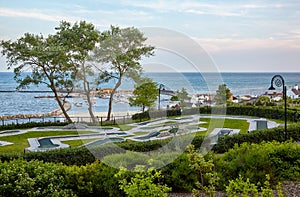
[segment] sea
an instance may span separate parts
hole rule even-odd
[[[234,95],[260,95],[266,92],[270,86],[271,80],[274,75],[280,74],[284,78],[286,87],[291,87],[296,84],[300,84],[300,72],[294,73],[235,73],[190,73],[186,72],[184,73],[146,73],[143,75],[150,78],[159,85],[162,84],[163,89],[176,91],[185,88],[190,95],[199,94],[214,94],[220,84],[226,84]],[[35,96],[39,96],[54,95],[51,93],[24,92],[16,91],[18,85],[14,78],[14,73],[8,72],[0,72],[0,116],[6,115],[25,114],[48,113],[58,108],[58,105],[54,98],[35,98]],[[82,102],[83,104],[80,108],[73,105],[69,113],[72,114],[88,112],[87,104],[80,98],[69,98],[70,103]],[[138,107],[130,107],[128,103],[115,102],[113,105],[113,112],[140,110]],[[106,112],[108,107],[108,99],[97,98],[94,108],[94,112]],[[132,90],[134,87],[134,83],[132,80],[124,78],[121,85],[120,90]],[[46,91],[50,89],[45,86],[35,86],[31,85],[26,89],[22,89],[28,91]],[[111,88],[117,82],[113,80],[107,83],[93,86],[92,88]],[[167,105],[168,96],[162,94],[162,107]],[[278,87],[278,91],[282,91],[282,87]],[[6,91],[14,91],[16,92],[4,92]],[[31,73],[25,73],[24,76],[26,75]]]

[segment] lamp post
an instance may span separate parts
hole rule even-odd
[[[275,84],[275,86],[280,87],[282,86],[283,87],[283,91],[284,107],[284,139],[286,142],[287,138],[287,98],[286,93],[287,95],[286,91],[287,92],[284,79],[281,75],[277,75],[273,76],[273,77],[271,81],[271,85],[269,89],[270,90],[275,90],[274,86],[272,85]]]
[[[158,88],[159,93],[158,98],[158,110],[160,110],[160,98],[161,90],[165,90],[164,86],[165,87],[163,84],[159,84],[159,90]]]

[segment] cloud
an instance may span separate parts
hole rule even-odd
[[[42,20],[51,21],[55,21],[55,22],[63,20],[68,20],[66,21],[74,22],[78,20],[78,18],[77,17],[62,15],[61,14],[56,12],[56,11],[51,10],[47,10],[27,9],[16,9],[4,8],[0,8],[0,16],[9,17],[13,17],[32,18]]]
[[[233,2],[231,3],[226,1],[222,2],[206,3],[198,1],[190,1],[172,0],[168,1],[162,0],[148,1],[130,0],[126,0],[121,2],[128,6],[136,7],[154,10],[158,12],[180,12],[193,14],[200,15],[206,15],[229,16],[248,16],[248,11],[258,10],[262,11],[278,9],[278,8],[283,9],[283,8],[299,6],[299,3],[283,3],[279,4],[271,1],[262,3],[263,2],[249,4],[237,2]]]
[[[210,52],[231,51],[247,50],[260,49],[300,49],[300,40],[296,41],[292,39],[277,39],[273,37],[268,37],[270,38],[262,39],[255,38],[243,39],[230,39],[232,38],[224,39],[206,39],[194,38],[194,40],[198,42],[204,49]]]

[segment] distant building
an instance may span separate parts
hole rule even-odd
[[[293,99],[295,99],[300,98],[300,93],[299,86],[297,84],[293,87],[288,89],[287,92],[287,96]]]
[[[283,93],[281,92],[271,92],[273,93],[264,92],[266,93],[261,96],[266,96],[270,98],[270,100],[277,101],[278,101],[282,100],[283,96]]]

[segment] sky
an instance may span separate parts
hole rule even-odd
[[[172,70],[186,72],[193,71],[195,69],[184,64],[192,64],[199,68],[199,62],[195,63],[195,59],[207,59],[202,71],[239,72],[300,72],[300,0],[227,0],[221,1],[201,0],[154,0],[150,1],[132,0],[117,1],[113,0],[35,0],[1,0],[0,5],[0,40],[15,40],[27,32],[46,35],[55,33],[54,28],[58,26],[60,21],[65,20],[73,23],[82,20],[92,23],[101,31],[109,29],[110,25],[117,25],[121,27],[135,27],[149,31],[149,27],[159,29],[163,32],[176,32],[163,40],[169,45],[158,46],[157,56],[151,60],[144,60],[146,65],[146,71],[168,71]],[[0,57],[0,71],[7,71],[4,57]],[[176,34],[181,36],[181,41],[171,37]],[[156,66],[147,66],[151,61],[155,62]],[[155,44],[162,44],[156,40]],[[183,46],[189,42],[190,46]],[[184,47],[185,51],[179,51]],[[197,43],[197,48],[193,45]],[[165,51],[169,52],[166,56]]]

